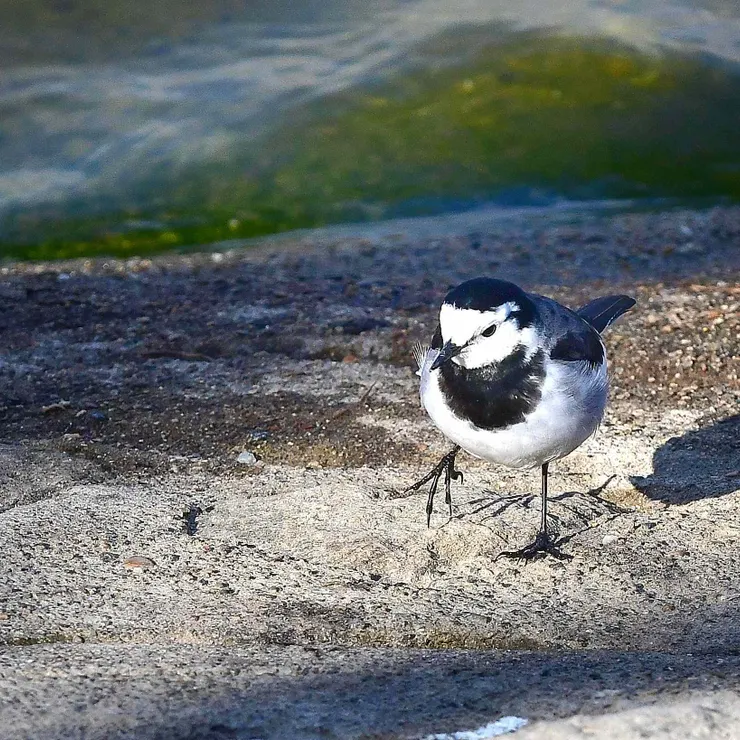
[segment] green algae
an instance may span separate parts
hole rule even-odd
[[[566,196],[638,197],[643,196],[740,196],[740,89],[738,79],[717,68],[674,55],[650,56],[591,42],[535,38],[486,51],[473,67],[413,74],[384,89],[347,97],[338,116],[326,115],[288,134],[273,176],[274,187],[289,199],[307,198],[323,204],[369,201],[391,203],[423,197],[477,196],[515,187],[544,187]]]
[[[519,34],[483,49],[460,64],[399,72],[383,83],[338,94],[306,106],[256,140],[243,142],[214,162],[149,174],[119,199],[126,204],[90,217],[68,218],[63,210],[15,219],[0,252],[9,257],[36,259],[97,255],[139,255],[344,221],[437,212],[453,205],[545,193],[548,198],[609,198],[740,199],[740,75],[726,63],[673,53],[649,54],[606,41]]]

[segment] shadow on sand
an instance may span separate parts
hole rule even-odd
[[[120,666],[120,646],[58,646],[64,661],[58,675],[69,674],[67,682],[41,675],[36,679],[35,694],[54,691],[58,702],[54,720],[41,713],[40,730],[33,736],[47,740],[63,737],[216,740],[239,738],[293,738],[297,740],[320,740],[328,738],[419,738],[434,733],[476,728],[507,714],[534,720],[569,716],[579,712],[598,715],[621,708],[675,698],[688,691],[736,691],[740,681],[740,657],[726,654],[681,655],[650,652],[590,651],[569,653],[438,650],[348,649],[326,645],[303,649],[267,647],[261,652],[233,645],[230,651],[192,646],[126,646],[126,664]],[[105,672],[118,680],[105,682],[95,699],[95,711],[80,712],[76,704],[91,671],[107,658],[111,666]],[[168,664],[199,665],[197,681],[191,673],[174,678]],[[49,648],[37,646],[18,648],[28,659],[43,660]],[[148,690],[141,692],[141,677],[145,677]],[[714,716],[713,727],[722,722],[722,716]],[[138,666],[132,677],[130,665]]]
[[[684,504],[703,499],[723,496],[740,488],[740,415],[734,415],[705,428],[691,431],[679,437],[671,438],[655,452],[653,459],[653,473],[647,477],[635,476],[631,478],[632,484],[649,498],[671,504]]]

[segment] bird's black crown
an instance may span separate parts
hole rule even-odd
[[[445,299],[445,303],[461,308],[483,311],[490,310],[510,301],[521,303],[527,301],[526,294],[516,285],[506,281],[485,277],[480,277],[463,282],[448,293]]]
[[[509,302],[515,302],[519,307],[518,317],[520,326],[528,325],[532,320],[534,312],[534,307],[526,293],[516,285],[510,282],[486,277],[480,277],[463,282],[448,293],[444,302],[459,308],[476,310],[481,312],[490,310]]]

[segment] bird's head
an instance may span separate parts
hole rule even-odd
[[[447,362],[453,362],[468,370],[497,364],[522,348],[527,358],[537,350],[537,337],[533,324],[535,316],[535,306],[525,292],[511,282],[482,277],[467,281],[448,292],[440,309],[440,329],[442,345],[438,356],[432,365],[431,370],[439,368]]]

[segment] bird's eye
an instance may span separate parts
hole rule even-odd
[[[495,332],[497,328],[497,324],[492,324],[492,325],[488,327],[480,333],[483,335],[481,336],[488,337],[492,336]]]

